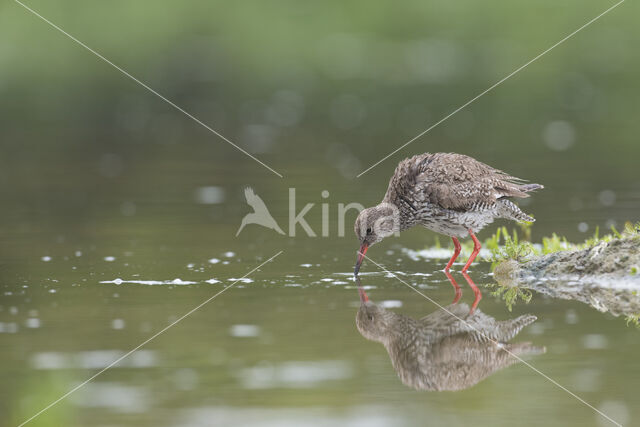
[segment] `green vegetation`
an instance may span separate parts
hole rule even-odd
[[[532,298],[532,293],[530,289],[520,286],[509,286],[496,283],[491,283],[484,286],[489,289],[491,289],[490,294],[495,297],[502,299],[511,313],[512,307],[520,300],[528,304]]]
[[[485,242],[485,247],[491,251],[490,259],[495,276],[501,278],[499,282],[486,285],[494,297],[504,300],[509,312],[518,301],[530,302],[532,295],[532,289],[536,289],[534,284],[531,288],[512,278],[512,272],[518,270],[520,263],[532,260],[536,256],[541,256],[562,251],[575,251],[589,249],[601,243],[615,241],[620,244],[624,242],[635,244],[627,239],[640,239],[640,223],[633,224],[627,221],[623,230],[619,231],[612,226],[610,233],[601,236],[597,227],[593,235],[581,243],[571,243],[565,238],[554,233],[548,237],[543,237],[541,243],[532,244],[529,239],[522,239],[518,236],[530,236],[530,224],[523,225],[520,231],[516,230],[508,231],[505,227],[501,227],[489,238]],[[626,319],[628,325],[633,324],[640,329],[640,313],[635,313],[635,310],[627,310]],[[636,275],[640,273],[640,268],[635,261],[632,265],[627,264],[624,268],[630,275]],[[629,259],[625,256],[622,261]]]
[[[501,227],[490,237],[485,242],[484,247],[491,251],[492,270],[501,261],[513,259],[518,262],[525,262],[533,256],[544,255],[561,251],[586,249],[603,242],[609,242],[615,239],[640,238],[640,222],[636,223],[627,222],[622,232],[611,226],[611,233],[601,236],[597,226],[593,236],[587,239],[582,243],[571,243],[565,238],[554,233],[549,237],[542,237],[542,244],[532,244],[530,240],[532,223],[520,224],[521,232],[524,237],[520,240],[516,228],[510,234],[506,227]],[[639,270],[637,266],[631,268],[630,274],[637,274]]]
[[[528,260],[531,256],[536,254],[536,249],[532,243],[526,240],[519,240],[517,230],[513,230],[511,235],[505,227],[501,227],[490,240],[492,268],[499,262],[506,259],[512,259],[518,262],[522,262]],[[499,246],[500,238],[502,238],[503,245]]]
[[[640,313],[636,314],[626,316],[626,322],[627,326],[633,325],[637,328],[640,329]]]

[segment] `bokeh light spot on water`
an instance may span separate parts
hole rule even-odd
[[[254,281],[255,280],[247,277],[243,277],[241,278],[230,278],[226,280],[230,281],[244,283],[253,283]]]
[[[603,206],[611,206],[615,203],[616,199],[616,193],[611,190],[603,190],[598,194],[598,198],[600,202]]]
[[[17,333],[19,329],[18,324],[14,322],[0,322],[0,333]]]
[[[261,331],[260,327],[256,325],[242,324],[237,324],[231,326],[229,330],[229,335],[236,337],[255,337],[259,336]]]
[[[279,131],[278,128],[265,124],[248,124],[243,127],[242,133],[240,138],[244,146],[252,153],[261,154],[270,151],[274,143]]]
[[[147,391],[139,387],[127,386],[118,383],[96,382],[87,383],[83,388],[82,393],[77,393],[69,397],[71,402],[78,406],[92,408],[109,408],[122,413],[140,413],[147,410],[150,403]]]
[[[118,278],[111,280],[103,280],[98,283],[105,284],[113,284],[117,285],[128,284],[154,285],[191,285],[199,283],[197,282],[184,280],[177,278],[170,280],[153,280],[131,279],[127,280]]]
[[[577,227],[580,232],[584,233],[588,231],[589,229],[589,225],[585,222],[580,222]]]
[[[608,340],[606,336],[601,334],[587,334],[582,337],[582,344],[585,349],[593,350],[606,349],[608,346]]]
[[[564,151],[570,148],[574,144],[576,136],[575,135],[575,130],[572,124],[563,120],[556,120],[548,123],[543,130],[542,135],[544,141],[549,148],[555,151]]]
[[[225,198],[225,193],[224,189],[218,186],[204,186],[196,189],[195,192],[195,199],[197,203],[204,204],[218,204],[224,202]]]
[[[382,300],[378,305],[384,308],[400,308],[403,306],[403,302],[399,300]]]
[[[572,309],[570,309],[566,311],[565,316],[565,322],[568,324],[577,324],[579,319],[578,318],[576,311]]]
[[[112,329],[117,330],[121,330],[125,328],[125,321],[122,319],[118,318],[112,320],[111,325]]]
[[[587,368],[585,369],[580,369],[575,372],[573,376],[572,383],[573,386],[576,391],[585,392],[595,392],[601,387],[602,379],[602,373],[599,369]]]
[[[282,90],[275,93],[270,104],[266,110],[266,118],[275,125],[288,127],[293,126],[299,123],[304,113],[304,102],[302,96],[296,92],[291,90]]]
[[[28,318],[25,322],[25,326],[28,328],[34,328],[32,329],[39,328],[41,324],[41,322],[39,318],[38,318]]]
[[[611,400],[606,400],[599,405],[598,409],[614,420],[622,425],[629,425],[630,415],[628,405],[621,401]],[[596,414],[597,421],[600,426],[610,426],[611,422],[600,415]]]
[[[335,360],[337,361],[329,360],[325,361],[290,361],[275,365],[264,363],[251,367],[243,369],[237,374],[244,388],[251,389],[268,389],[281,387],[290,388],[310,388],[315,387],[327,381],[345,380],[353,376],[354,370],[351,364],[345,361]]]
[[[101,369],[110,365],[125,354],[125,351],[119,350],[107,350],[101,349],[96,350],[73,352],[60,352],[52,351],[38,352],[33,354],[30,359],[30,364],[36,369],[54,370],[63,369]],[[122,360],[113,368],[147,368],[157,366],[157,353],[153,350],[138,350]]]

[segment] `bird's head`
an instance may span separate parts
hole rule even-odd
[[[358,282],[358,288],[360,295],[361,304],[356,316],[356,324],[359,331],[366,339],[379,342],[384,342],[391,334],[392,328],[396,314],[381,307],[370,301],[360,284]]]
[[[400,231],[399,213],[396,206],[388,203],[383,203],[379,205],[362,210],[357,218],[354,226],[354,230],[360,244],[360,246],[354,271],[354,275],[357,275],[366,252],[369,247],[389,236]]]

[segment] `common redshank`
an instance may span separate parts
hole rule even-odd
[[[441,391],[455,391],[469,388],[496,372],[517,362],[519,357],[545,353],[545,347],[537,347],[528,342],[508,343],[521,329],[537,320],[534,315],[523,315],[513,319],[499,321],[479,310],[470,315],[466,304],[450,305],[417,320],[388,310],[371,302],[358,282],[361,302],[356,318],[356,324],[359,331],[365,338],[382,343],[388,352],[393,366],[403,383],[418,390]]]
[[[465,274],[482,247],[475,234],[498,218],[531,222],[535,219],[521,211],[509,198],[526,198],[529,192],[544,188],[539,184],[524,184],[523,180],[507,174],[465,155],[453,153],[424,153],[401,161],[390,180],[387,191],[381,203],[360,212],[354,226],[360,245],[354,272],[356,277],[369,247],[387,237],[418,225],[453,238],[454,252],[444,270],[448,271],[460,253],[461,247],[458,238],[468,235],[473,239],[474,249],[462,270]]]

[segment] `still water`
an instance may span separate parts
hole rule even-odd
[[[32,426],[137,425],[159,426],[250,425],[532,425],[614,425],[521,362],[506,360],[485,368],[473,341],[439,344],[437,357],[449,377],[460,374],[472,378],[430,388],[458,391],[417,391],[405,372],[397,372],[385,347],[362,336],[355,324],[361,298],[351,277],[357,242],[351,235],[352,212],[345,237],[309,238],[298,228],[298,238],[279,236],[276,232],[250,225],[235,238],[241,217],[251,209],[243,204],[241,186],[228,185],[221,196],[240,213],[235,217],[220,212],[222,205],[203,203],[202,193],[213,192],[195,185],[185,198],[170,205],[140,201],[133,207],[111,202],[99,206],[105,213],[70,221],[67,215],[39,222],[24,217],[13,230],[6,230],[0,301],[0,425],[17,425],[175,321],[173,326],[30,422]],[[635,391],[640,370],[634,356],[640,349],[637,330],[622,318],[600,312],[585,302],[554,298],[534,292],[529,304],[519,301],[510,312],[502,299],[491,294],[494,284],[487,261],[480,261],[469,272],[484,294],[478,310],[492,324],[534,314],[511,342],[527,362],[620,423],[630,426],[639,416],[640,399]],[[366,260],[362,270],[362,285],[371,301],[386,310],[419,319],[449,305],[456,294],[442,269],[448,251],[418,251],[433,244],[433,234],[419,230],[373,247],[367,255],[394,274],[389,274]],[[455,312],[463,316],[474,297],[459,271],[452,273],[464,292]],[[182,316],[233,283],[231,287],[188,316]],[[320,190],[301,194],[300,202],[313,201]],[[279,255],[258,270],[250,271],[281,251]],[[274,215],[285,229],[286,216]],[[460,271],[466,253],[453,268]]]
[[[426,343],[404,360],[355,326],[361,298],[351,277],[358,243],[352,233],[355,209],[339,219],[340,204],[378,204],[397,161],[422,152],[460,152],[546,187],[519,205],[536,218],[533,241],[555,232],[577,242],[611,226],[639,220],[640,196],[637,102],[637,2],[626,2],[364,175],[355,176],[607,9],[601,1],[541,1],[531,4],[498,1],[410,2],[392,8],[385,2],[155,2],[153,9],[139,1],[56,5],[33,1],[36,10],[282,174],[279,178],[11,1],[0,5],[0,371],[0,426],[17,426],[93,376],[100,374],[31,420],[28,426],[327,426],[516,425],[611,426],[594,408],[624,425],[639,424],[640,332],[620,315],[603,312],[600,299],[628,301],[638,298],[634,290],[586,292],[575,300],[537,285],[528,304],[520,300],[509,310],[495,286],[488,261],[478,259],[469,272],[483,294],[474,323],[486,333],[523,315],[523,328],[505,345],[558,384],[473,337],[451,338],[423,325]],[[393,273],[389,275],[369,260],[362,265],[362,284],[372,304],[413,319],[435,316],[455,298],[454,289],[442,270],[450,252],[419,252],[436,244],[433,233],[414,230],[372,247],[366,255]],[[239,231],[242,218],[251,211],[245,200],[245,187],[252,186],[286,235],[251,224]],[[468,254],[463,253],[452,275],[464,292],[455,311],[473,304],[473,294],[459,272]],[[306,219],[315,237],[298,225],[291,233],[289,219],[311,203]],[[428,379],[418,379],[412,367],[428,367]],[[579,401],[556,384],[567,388],[593,407]],[[489,227],[478,235],[482,241],[496,228]]]

